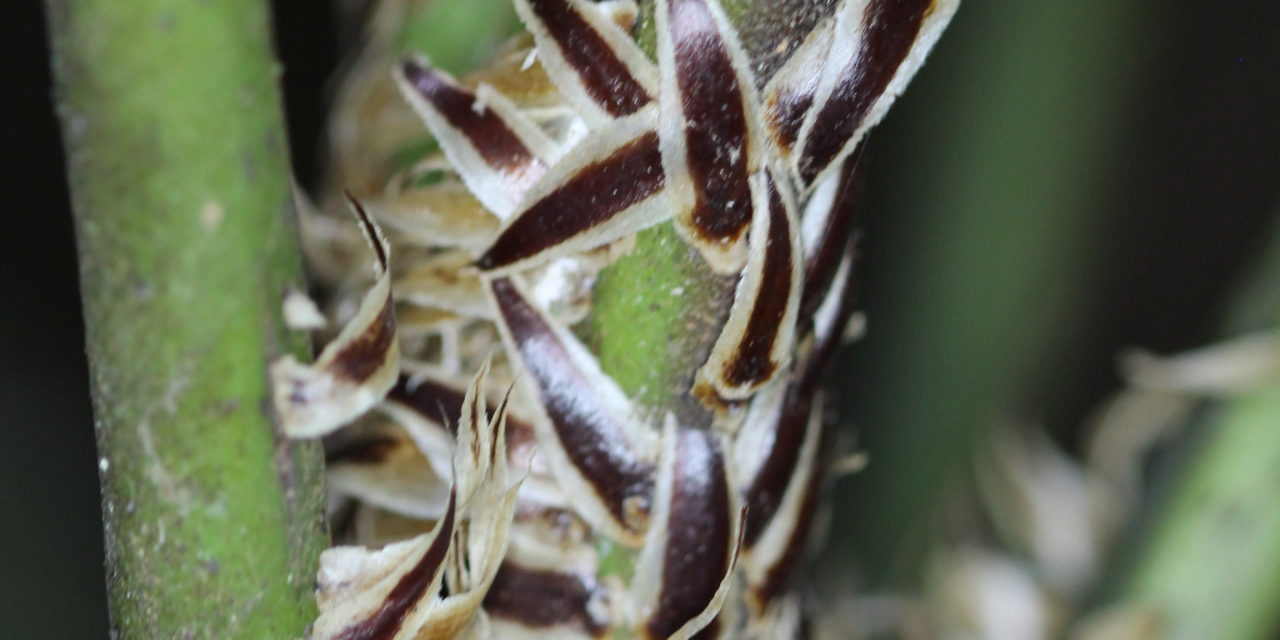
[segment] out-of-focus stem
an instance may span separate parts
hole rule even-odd
[[[1195,455],[1181,468],[1173,493],[1157,512],[1151,532],[1140,540],[1115,599],[1122,605],[1151,607],[1164,629],[1163,637],[1177,640],[1205,638],[1243,640],[1267,637],[1280,626],[1280,377],[1261,381],[1234,396],[1213,404],[1203,422],[1195,426],[1206,434]],[[1231,331],[1280,330],[1280,228],[1278,224],[1269,251],[1234,305]]]
[[[692,373],[703,363],[715,338],[715,325],[727,309],[734,279],[715,276],[676,231],[672,223],[667,222],[636,235],[635,249],[601,274],[595,292],[592,315],[587,333],[602,367],[628,394],[647,407],[673,411],[686,420],[696,420],[699,409],[688,393],[692,383]],[[653,0],[641,0],[637,40],[651,58],[655,55]]]

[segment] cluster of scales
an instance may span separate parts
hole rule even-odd
[[[323,555],[313,638],[683,638],[803,638],[806,614],[792,580],[830,463],[830,428],[822,418],[820,382],[851,318],[852,216],[859,143],[905,86],[956,9],[957,0],[845,0],[817,4],[811,20],[785,26],[790,35],[765,52],[749,50],[716,0],[658,0],[653,4],[656,64],[633,39],[638,10],[630,2],[515,0],[527,31],[490,65],[459,82],[418,56],[396,61],[365,86],[377,88],[388,75],[439,146],[425,159],[391,176],[340,177],[377,261],[373,288],[346,301],[346,325],[310,366],[285,358],[272,367],[276,409],[290,437],[326,437],[333,504],[356,503],[353,545],[336,547]],[[711,417],[698,425],[639,405],[613,382],[571,327],[589,314],[594,276],[627,249],[636,232],[669,220],[706,269],[733,281],[733,299],[686,391]],[[316,271],[351,275],[349,239],[327,217],[303,220]],[[290,300],[285,309],[295,322],[308,320],[306,300]]]

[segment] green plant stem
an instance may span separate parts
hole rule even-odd
[[[1268,636],[1280,627],[1280,379],[1272,378],[1212,406],[1204,421],[1196,426],[1206,436],[1193,457],[1183,466],[1173,493],[1157,512],[1151,532],[1144,537],[1119,591],[1119,603],[1153,607],[1165,628],[1164,638],[1181,639],[1251,640]],[[1253,279],[1241,291],[1229,324],[1232,331],[1280,330],[1280,224],[1268,252]],[[1257,312],[1266,309],[1271,311],[1265,325]]]
[[[318,444],[288,442],[274,426],[268,391],[267,363],[286,352],[306,354],[306,338],[284,329],[280,308],[286,287],[302,285],[290,200],[289,171],[275,61],[271,53],[266,1],[178,2],[159,0],[47,0],[58,97],[74,207],[100,463],[113,638],[299,638],[315,615],[313,588],[318,553],[324,546],[322,458]]]
[[[411,51],[427,54],[433,65],[455,74],[461,74],[487,59],[499,45],[519,29],[519,21],[510,0],[413,0],[404,3],[404,14],[399,22],[399,30],[393,46],[397,57]]]
[[[689,395],[694,371],[703,363],[715,338],[715,327],[727,309],[732,280],[713,275],[676,231],[670,222],[637,234],[635,249],[601,274],[596,288],[589,336],[602,367],[632,397],[647,408],[674,411],[685,420],[699,420],[702,411]]]
[[[734,279],[714,276],[697,253],[681,238],[670,221],[637,234],[634,249],[601,274],[594,292],[593,313],[584,331],[603,368],[630,396],[654,413],[672,411],[684,422],[703,421],[708,417],[689,394],[695,370],[704,362],[716,337],[717,326],[727,311]],[[640,0],[640,21],[636,30],[637,41],[652,59],[655,55],[653,0]]]

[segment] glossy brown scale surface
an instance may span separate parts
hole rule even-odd
[[[542,167],[541,163],[502,118],[490,108],[476,109],[477,98],[475,94],[457,87],[448,82],[436,71],[410,61],[401,66],[405,78],[416,92],[436,109],[459,131],[463,131],[487,164],[497,170],[515,173],[529,171],[531,166]]]
[[[797,139],[806,114],[813,103],[814,95],[811,91],[787,93],[777,97],[776,102],[772,105],[771,114],[772,123],[775,133],[776,140],[785,152],[790,152]]]
[[[816,342],[807,358],[798,364],[783,399],[769,453],[745,492],[744,496],[747,506],[747,516],[744,526],[744,543],[748,548],[754,545],[775,514],[790,482],[796,472],[806,432],[809,427],[813,402],[825,373],[830,366],[840,345],[843,333],[842,329],[854,312],[854,279],[848,278],[840,291],[828,292],[828,296],[835,296],[838,304],[834,314],[833,328]],[[802,522],[799,529],[803,529],[808,525]]]
[[[818,113],[800,161],[801,177],[809,183],[835,158],[854,135],[875,102],[884,92],[915,41],[921,24],[933,7],[935,0],[870,0],[863,17],[863,31],[859,50],[842,73],[836,88]]]
[[[665,528],[667,538],[658,606],[646,626],[651,638],[667,638],[708,606],[730,568],[731,550],[734,545],[731,506],[724,459],[715,435],[708,430],[680,429],[676,435],[673,485],[669,518]]]
[[[795,384],[804,387],[815,388],[820,383],[831,366],[844,338],[844,329],[856,311],[856,281],[851,274],[840,289],[828,292],[828,296],[835,299],[837,306],[833,314],[832,326],[827,334],[819,337],[802,366],[798,367],[794,375]],[[851,260],[856,250],[855,242],[850,240],[845,243],[846,254]]]
[[[493,280],[491,287],[502,317],[521,353],[525,370],[535,381],[541,403],[570,461],[592,486],[615,519],[621,523],[630,523],[634,516],[628,513],[628,505],[649,505],[653,487],[653,467],[637,458],[621,428],[593,392],[591,384],[574,364],[561,341],[538,313],[507,278]]]
[[[842,258],[846,253],[857,218],[857,203],[862,177],[861,151],[865,145],[860,144],[844,163],[841,169],[840,182],[822,231],[819,246],[805,260],[805,275],[801,298],[798,325],[802,327],[807,324],[827,294]]]
[[[794,385],[787,392],[777,423],[773,442],[768,456],[743,496],[747,505],[747,515],[744,524],[744,544],[748,549],[755,544],[775,514],[791,479],[796,470],[810,418],[813,389],[801,389]]]
[[[325,462],[328,467],[340,463],[374,465],[381,463],[397,448],[402,445],[402,440],[388,435],[378,435],[371,437],[361,438],[346,442],[325,453]]]
[[[657,133],[647,133],[619,148],[607,158],[583,168],[550,193],[531,205],[511,223],[476,263],[482,269],[496,269],[536,255],[573,237],[611,220],[614,216],[660,191],[665,184]]]
[[[605,623],[597,619],[590,611],[591,600],[599,595],[599,587],[590,579],[554,571],[529,568],[507,561],[499,569],[484,601],[484,608],[493,616],[510,620],[529,628],[574,627],[595,637],[603,636],[608,629]]]
[[[764,581],[753,590],[753,597],[763,606],[789,590],[791,581],[802,554],[818,505],[818,499],[821,495],[823,472],[828,456],[821,452],[828,448],[824,442],[819,442],[819,458],[811,469],[806,469],[807,479],[799,512],[793,525],[793,529],[782,554],[769,570]]]
[[[374,375],[384,363],[397,337],[395,312],[393,298],[389,292],[371,326],[336,353],[331,365],[335,374],[355,382],[361,382]],[[376,256],[380,277],[389,267],[389,254],[383,238],[366,210],[348,193],[348,200]]]
[[[529,5],[558,43],[562,54],[581,80],[585,89],[596,102],[614,118],[630,114],[652,101],[652,98],[632,75],[610,45],[566,0],[529,0]]]
[[[411,380],[410,376],[402,374],[386,397],[389,402],[397,403],[406,407],[448,430],[451,434],[456,434],[458,426],[458,418],[461,414],[464,406],[465,394],[461,391],[429,379]],[[534,444],[536,439],[530,424],[512,416],[508,413],[506,417],[506,430],[505,435],[509,449],[515,449]],[[493,417],[497,411],[490,411],[486,420]]]
[[[684,130],[688,169],[695,187],[695,202],[690,217],[696,230],[706,241],[730,243],[742,236],[751,218],[751,201],[748,177],[748,128],[742,93],[724,41],[704,0],[676,0],[670,4],[669,30],[675,51],[675,72],[685,123]]]
[[[425,379],[410,384],[411,378],[403,373],[388,395],[386,399],[407,406],[430,420],[445,427],[452,433],[456,433],[458,417],[463,413],[465,394],[459,390]]]
[[[734,385],[752,384],[768,379],[776,369],[777,364],[772,357],[773,348],[785,315],[792,283],[793,254],[791,222],[780,194],[770,177],[768,181],[768,200],[770,211],[769,237],[765,249],[766,254],[762,269],[763,273],[757,295],[742,341],[732,359],[725,363],[724,379]]]

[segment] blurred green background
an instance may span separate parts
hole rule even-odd
[[[844,483],[838,499],[836,537],[860,559],[870,581],[911,582],[936,502],[985,428],[1014,421],[1047,427],[1069,450],[1080,444],[1078,429],[1104,395],[1119,387],[1115,354],[1135,345],[1164,354],[1201,345],[1220,335],[1222,309],[1239,275],[1267,242],[1280,195],[1280,5],[1269,2],[965,1],[929,63],[872,139],[863,280],[870,333],[851,351],[838,384],[848,385],[841,415],[853,421],[871,462],[867,472]]]
[[[835,381],[842,419],[871,458],[868,470],[839,485],[832,545],[868,582],[909,585],[938,500],[953,484],[978,434],[995,421],[1018,420],[1044,425],[1069,449],[1079,445],[1078,427],[1097,402],[1119,384],[1113,356],[1132,344],[1168,353],[1214,339],[1231,285],[1264,243],[1280,197],[1280,3],[1258,0],[1123,2],[1104,0],[963,0],[960,11],[923,71],[871,139],[861,276],[869,336],[849,351]],[[30,0],[0,6],[5,52],[5,183],[10,206],[0,250],[8,266],[0,288],[0,638],[93,638],[107,635],[95,462],[65,179],[49,93],[48,55],[40,3]],[[352,34],[335,17],[359,12],[358,2],[274,2],[295,163],[304,182],[316,177],[327,81]]]

